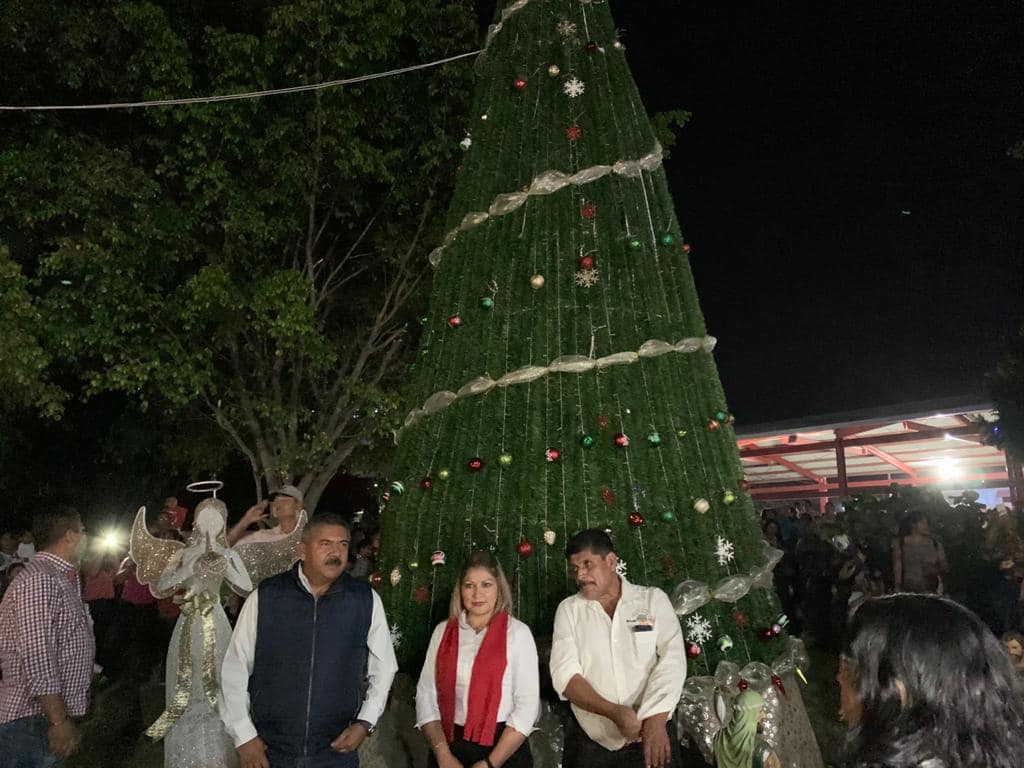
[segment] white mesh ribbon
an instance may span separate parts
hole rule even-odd
[[[579,355],[566,355],[557,357],[548,366],[526,366],[505,374],[496,381],[486,375],[477,377],[464,384],[457,392],[442,390],[431,395],[421,407],[411,410],[404,420],[402,428],[395,433],[395,442],[403,431],[425,417],[445,409],[458,399],[463,399],[486,393],[495,387],[503,387],[532,382],[550,373],[562,373],[579,374],[592,370],[633,363],[642,358],[653,358],[672,352],[681,353],[710,352],[717,342],[713,336],[684,338],[673,344],[657,339],[646,340],[637,351],[623,351],[595,359]],[[774,561],[767,568],[769,580]],[[760,571],[751,578],[764,577]]]
[[[537,175],[523,191],[501,193],[496,196],[487,210],[467,213],[457,228],[446,233],[440,246],[429,253],[429,262],[435,268],[440,264],[444,250],[454,242],[460,232],[468,231],[482,224],[490,218],[507,215],[521,208],[531,196],[551,194],[571,184],[577,186],[585,185],[611,174],[627,177],[638,177],[642,171],[650,171],[659,167],[662,161],[663,153],[660,144],[656,143],[652,152],[636,160],[621,160],[611,165],[595,165],[570,175],[557,170],[547,170]],[[524,6],[526,0],[519,0]]]
[[[500,21],[489,26],[485,44],[485,48],[489,46],[492,40],[502,29],[505,21],[528,4],[532,0],[517,0],[502,10]]]
[[[740,574],[727,577],[713,586],[694,580],[684,580],[677,585],[672,594],[671,599],[677,614],[683,616],[690,614],[712,599],[730,603],[735,603],[755,588],[772,589],[772,573],[782,556],[781,552],[762,541],[762,558],[761,563],[750,568],[747,574]]]

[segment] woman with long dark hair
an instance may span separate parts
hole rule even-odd
[[[1019,768],[1024,762],[1024,705],[1012,665],[994,635],[973,613],[950,600],[933,595],[899,594],[866,601],[850,620],[848,645],[840,660],[839,679],[842,716],[849,725],[842,764],[846,768]]]
[[[931,535],[928,518],[922,510],[912,510],[900,521],[899,536],[893,542],[892,551],[895,592],[903,592],[936,593],[940,591],[942,577],[946,568],[945,553],[941,544]]]
[[[511,616],[512,603],[511,590],[498,560],[488,551],[472,552],[462,566],[451,596],[448,620],[437,626],[431,639],[416,693],[417,726],[421,729],[431,748],[429,768],[529,768],[534,764],[527,739],[539,715],[539,673],[536,647],[530,628]]]

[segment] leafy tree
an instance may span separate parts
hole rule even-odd
[[[1000,445],[1018,461],[1024,461],[1024,326],[1019,333],[1013,337],[990,379],[990,384],[999,415],[998,430]]]
[[[439,179],[449,179],[471,67],[464,60],[429,70],[346,87],[250,100],[133,110],[27,113],[5,119],[0,136],[0,262],[5,315],[0,320],[0,384],[12,383],[5,403],[58,416],[67,397],[120,391],[145,408],[212,418],[224,439],[250,463],[257,493],[293,479],[306,493],[310,510],[333,475],[357,451],[389,436],[397,417],[397,393],[427,258],[449,190]],[[220,5],[193,2],[17,0],[1,8],[0,87],[8,103],[95,103],[233,93],[348,78],[442,58],[473,49],[473,16],[466,3],[431,0],[303,0],[274,4],[245,0]]]

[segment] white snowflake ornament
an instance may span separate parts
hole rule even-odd
[[[403,639],[402,632],[397,623],[393,623],[390,628],[390,634],[393,647],[399,647]]]
[[[734,559],[734,545],[729,541],[720,536],[717,539],[715,552],[719,565],[725,566]]]
[[[563,83],[563,92],[571,98],[577,98],[585,92],[585,83],[578,78],[573,77]]]
[[[460,147],[464,150],[469,150],[472,145],[472,141],[471,137],[467,135],[460,143]]]
[[[623,577],[627,576],[628,565],[626,561],[621,559],[617,562],[615,570],[618,576]]]
[[[576,24],[566,19],[559,22],[556,28],[560,35],[565,38],[569,38],[576,34],[577,28]]]
[[[712,628],[709,622],[699,614],[694,614],[686,621],[687,631],[687,638],[692,642],[698,645],[703,645],[712,638]]]
[[[574,275],[574,282],[579,287],[590,288],[597,284],[599,277],[598,270],[594,269],[589,270],[583,270],[577,271]]]

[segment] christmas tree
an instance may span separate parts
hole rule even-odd
[[[472,549],[489,548],[501,559],[514,589],[516,614],[541,637],[550,633],[554,608],[576,588],[567,571],[562,546],[574,532],[591,526],[609,529],[627,579],[661,587],[672,596],[687,636],[690,676],[734,687],[752,684],[782,695],[781,678],[798,659],[769,586],[774,557],[763,545],[751,499],[745,492],[733,431],[689,265],[691,249],[675,215],[662,166],[662,154],[636,89],[607,4],[580,0],[519,0],[501,5],[478,64],[475,103],[444,240],[430,255],[436,274],[420,355],[413,370],[412,408],[399,432],[393,475],[385,493],[380,571],[371,577],[383,596],[403,661],[423,652],[434,624],[447,617],[448,601],[460,560]],[[691,687],[688,699],[693,707],[709,705],[710,697]]]

